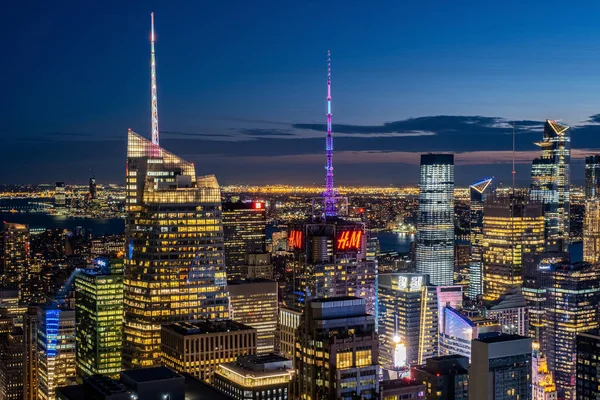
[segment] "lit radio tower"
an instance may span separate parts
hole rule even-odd
[[[154,42],[155,38],[154,33],[154,15],[152,11],[151,16],[151,97],[152,117],[151,115],[152,123],[152,143],[159,146],[158,114],[157,103],[156,67],[155,54]]]
[[[326,148],[326,186],[324,194],[325,202],[325,216],[336,216],[336,193],[333,180],[333,164],[332,160],[333,148],[333,141],[331,127],[331,59],[330,52],[328,49],[327,71],[328,75],[327,80],[327,125]]]

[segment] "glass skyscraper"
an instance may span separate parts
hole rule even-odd
[[[585,157],[585,199],[588,200],[600,197],[600,155],[591,155]]]
[[[453,284],[454,264],[454,154],[422,154],[421,158],[420,175],[420,186],[416,250],[416,272],[428,274],[432,285],[448,286]]]
[[[567,251],[569,240],[570,184],[570,128],[564,124],[551,120],[546,120],[542,141],[535,144],[542,148],[542,156],[533,160],[531,174],[531,194],[534,199],[542,202],[544,206],[545,229],[546,251]]]
[[[196,178],[194,164],[183,160],[130,130],[128,134],[126,207],[127,211],[124,283],[124,335],[123,364],[125,368],[148,367],[160,364],[160,325],[186,320],[227,318],[228,312],[224,258],[220,188],[214,176]]]
[[[487,196],[486,190],[491,186],[492,177],[470,185],[470,254],[469,277],[469,285],[467,293],[469,298],[474,299],[483,293],[483,282],[482,259],[483,249],[482,245],[483,235],[483,219],[484,203]]]

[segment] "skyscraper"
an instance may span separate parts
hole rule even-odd
[[[552,373],[548,368],[546,357],[534,347],[532,362],[532,400],[558,400],[558,394],[553,380]]]
[[[570,186],[570,128],[564,124],[551,120],[546,120],[544,128],[543,141],[535,143],[542,149],[541,157],[533,160],[531,174],[531,194],[534,199],[542,202],[544,207],[545,229],[546,251],[568,251],[569,238]]]
[[[585,199],[589,200],[600,197],[600,155],[591,155],[585,157]]]
[[[22,289],[23,278],[28,272],[30,261],[30,235],[28,225],[4,222],[0,240],[0,287],[15,289]]]
[[[78,380],[93,375],[100,374],[117,378],[121,369],[121,358],[123,333],[123,259],[100,258],[95,261],[97,268],[81,270],[75,277],[76,322],[76,363]]]
[[[600,352],[600,329],[594,329],[592,330],[577,334],[576,341],[576,352],[577,356],[576,363],[576,396],[577,400],[596,400],[600,398],[600,359],[598,356]]]
[[[226,318],[228,313],[223,243],[220,188],[214,176],[196,177],[194,164],[186,161],[158,146],[158,125],[155,96],[154,43],[152,39],[153,137],[152,142],[129,129],[127,150],[126,235],[126,251],[124,281],[124,335],[123,364],[125,368],[156,366],[160,363],[160,328],[162,324],[206,318]]]
[[[523,255],[529,253],[538,253],[543,251],[544,241],[544,221],[541,207],[539,203],[530,201],[527,196],[519,194],[510,194],[506,195],[498,195],[487,199],[484,208],[483,231],[483,295],[486,300],[495,300],[512,289],[521,286],[522,281]]]
[[[492,178],[489,178],[470,185],[470,253],[469,276],[469,285],[467,293],[470,298],[474,300],[483,293],[483,269],[482,264],[483,248],[482,244],[483,238],[483,220],[484,204],[489,191],[485,191],[491,186]]]
[[[66,194],[65,183],[63,182],[56,182],[55,187],[55,194],[54,199],[55,203],[55,207],[60,208],[64,208],[66,205]]]
[[[261,202],[235,203],[228,202],[222,204],[223,227],[225,251],[225,258],[227,279],[234,280],[244,279],[247,275],[243,268],[246,264],[246,254],[265,251],[266,229],[266,216],[265,203]]]
[[[0,334],[0,399],[5,400],[22,400],[24,396],[23,393],[23,359],[24,361],[23,330],[21,327],[12,327],[10,332],[4,334]]]
[[[294,391],[295,396],[304,399],[350,399],[354,396],[366,399],[374,399],[378,390],[378,377],[379,371],[377,345],[377,334],[375,330],[375,317],[366,313],[365,299],[353,297],[339,297],[335,298],[310,300],[305,309],[304,319],[298,330],[298,338],[296,347],[295,364],[297,375]]]
[[[418,382],[422,383],[426,386],[425,397],[426,400],[467,400],[469,388],[469,376],[468,372],[469,358],[458,355],[443,356],[428,358],[425,365],[418,367],[412,371],[413,378]]]
[[[430,275],[430,284],[448,286],[453,284],[454,264],[454,154],[425,154],[421,155],[419,204],[416,249],[416,272]]]
[[[591,263],[596,263],[600,261],[600,197],[594,197],[596,198],[587,199],[585,205],[585,212],[583,232],[583,261]]]
[[[545,324],[546,328],[542,349],[547,356],[549,369],[555,373],[555,380],[559,396],[568,399],[575,399],[576,381],[576,334],[600,327],[598,303],[600,302],[600,266],[583,263],[575,264],[556,264],[542,267],[542,280],[546,290]]]
[[[92,176],[89,181],[89,198],[90,200],[94,200],[97,199],[97,187],[96,180],[95,176]]]

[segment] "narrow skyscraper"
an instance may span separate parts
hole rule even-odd
[[[416,269],[418,273],[428,274],[430,278],[430,283],[434,285],[449,286],[453,284],[454,262],[454,154],[424,154],[421,155],[419,203],[416,251]]]
[[[546,120],[542,141],[536,143],[542,150],[541,157],[533,160],[531,174],[531,192],[532,198],[542,202],[544,207],[545,229],[546,251],[567,251],[569,240],[570,184],[570,128],[564,124],[551,120]]]
[[[153,100],[153,138],[152,142],[129,129],[127,152],[126,233],[126,245],[124,283],[124,335],[123,364],[125,368],[146,367],[160,364],[160,329],[163,324],[187,320],[225,318],[228,314],[225,271],[220,189],[215,176],[196,177],[194,164],[186,161],[158,146],[158,120],[154,121],[155,105]],[[153,72],[153,89],[155,81]]]
[[[489,191],[490,186],[492,182],[492,177],[470,185],[470,254],[469,277],[469,285],[467,293],[470,298],[474,300],[483,293],[483,272],[482,261],[483,249],[482,245],[483,237],[483,221],[484,203]]]
[[[594,199],[600,197],[600,155],[591,155],[585,157],[585,199],[588,200]]]

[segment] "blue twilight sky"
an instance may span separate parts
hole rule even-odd
[[[159,115],[162,146],[196,163],[198,174],[215,173],[221,183],[323,183],[324,177],[326,50],[332,50],[334,159],[337,184],[401,184],[417,182],[420,152],[456,152],[456,182],[463,185],[492,174],[502,181],[510,177],[511,121],[517,123],[518,181],[527,184],[531,159],[538,153],[532,142],[540,138],[544,119],[559,119],[573,127],[573,178],[578,183],[583,173],[582,155],[600,150],[600,82],[600,1],[525,1],[287,1],[30,1],[6,0],[0,32],[2,89],[0,183],[85,182],[92,169],[99,182],[124,182],[126,128],[150,136],[149,44],[150,12],[155,11]]]

